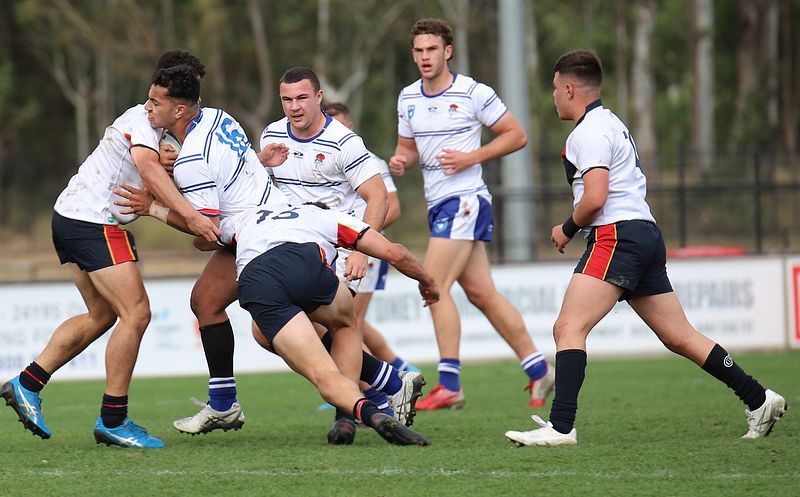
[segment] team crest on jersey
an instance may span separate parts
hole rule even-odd
[[[451,116],[451,117],[457,113],[458,109],[459,108],[457,104],[453,103],[454,104],[450,104],[448,112],[449,116]]]
[[[414,116],[415,110],[415,105],[408,105],[407,108],[407,114],[409,119],[410,119]]]
[[[320,167],[322,166],[325,158],[325,155],[321,153],[317,153],[314,163],[315,163],[315,166]]]

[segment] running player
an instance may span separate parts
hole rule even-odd
[[[42,417],[40,392],[54,373],[117,323],[106,347],[106,387],[94,432],[96,442],[138,448],[161,448],[163,443],[127,417],[128,391],[141,339],[150,320],[149,302],[137,264],[138,258],[133,235],[119,227],[136,219],[135,215],[123,214],[113,201],[113,191],[120,184],[144,185],[162,200],[163,204],[183,218],[187,231],[201,235],[209,241],[216,240],[219,230],[210,220],[199,214],[177,190],[159,162],[159,141],[161,130],[150,125],[144,105],[136,105],[125,112],[106,128],[103,138],[90,156],[85,160],[56,201],[52,225],[54,244],[62,264],[69,264],[71,276],[87,307],[87,313],[70,318],[56,329],[47,345],[30,365],[17,376],[3,385],[2,395],[26,428],[42,438],[51,438],[52,432]],[[162,58],[157,69],[185,61],[179,56]]]
[[[548,421],[532,416],[540,428],[527,432],[509,431],[504,435],[519,446],[527,445],[548,446],[578,444],[574,426],[579,392],[583,382],[587,363],[586,338],[595,325],[621,300],[626,300],[669,350],[692,361],[733,390],[747,406],[748,431],[742,438],[765,438],[788,408],[785,399],[771,390],[767,390],[741,368],[722,347],[700,333],[690,324],[667,276],[665,247],[661,233],[646,201],[646,179],[642,171],[633,138],[624,123],[601,103],[602,67],[594,51],[577,50],[561,56],[554,66],[553,95],[559,118],[575,122],[575,127],[568,137],[562,158],[573,193],[574,209],[564,224],[552,227],[551,238],[559,253],[579,231],[587,232],[587,247],[572,276],[553,330],[557,348],[555,396]]]
[[[519,358],[522,367],[529,378],[530,406],[541,407],[554,384],[553,373],[542,353],[537,350],[518,311],[494,286],[485,243],[491,240],[493,223],[490,193],[482,178],[481,163],[513,152],[525,146],[527,139],[525,131],[491,88],[467,76],[450,71],[448,65],[453,52],[453,31],[447,23],[438,19],[421,19],[411,29],[412,55],[421,75],[420,79],[403,89],[398,100],[398,141],[395,153],[388,162],[392,174],[399,175],[419,161],[423,176],[431,236],[424,262],[425,268],[435,279],[441,290],[441,301],[430,307],[440,354],[439,383],[416,407],[421,410],[462,407],[465,401],[460,379],[461,365],[459,353],[461,334],[460,318],[450,291],[456,281],[461,285],[471,303],[478,307]],[[479,145],[483,125],[489,127],[497,136],[484,146]]]

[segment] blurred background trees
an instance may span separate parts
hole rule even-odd
[[[283,117],[277,97],[277,80],[284,70],[301,64],[317,70],[328,99],[346,101],[369,148],[386,158],[392,153],[396,134],[396,100],[399,90],[419,76],[410,56],[409,29],[416,18],[432,16],[448,19],[457,34],[453,67],[499,89],[498,63],[497,0],[303,0],[9,0],[0,3],[0,227],[7,233],[47,236],[49,217],[55,197],[109,124],[121,111],[145,99],[152,66],[163,51],[180,46],[198,55],[208,67],[202,95],[204,105],[226,108],[246,127],[253,143],[267,122]],[[519,15],[525,17],[529,85],[534,179],[538,187],[553,187],[569,201],[558,156],[571,126],[558,120],[552,104],[551,67],[558,55],[576,48],[592,48],[602,57],[606,74],[604,102],[631,125],[652,190],[678,179],[691,185],[726,177],[742,178],[750,156],[767,154],[759,176],[797,182],[798,100],[800,93],[800,31],[793,20],[800,17],[800,0],[528,0]],[[419,174],[415,171],[398,180],[407,215],[396,230],[406,231],[410,240],[425,241],[425,231],[406,227],[424,225]],[[553,208],[552,217],[560,219],[567,212]],[[499,172],[491,169],[486,176],[494,182]]]

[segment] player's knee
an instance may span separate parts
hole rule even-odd
[[[470,288],[464,290],[470,302],[479,309],[483,310],[489,308],[495,296],[496,292],[493,288],[487,290],[486,288]]]
[[[558,343],[563,340],[574,335],[576,330],[575,330],[573,325],[569,319],[563,316],[559,316],[555,322],[553,326],[553,336],[556,343]]]
[[[133,309],[128,318],[133,327],[142,334],[149,324],[151,320],[151,311],[148,303],[145,302],[143,305],[138,305]]]

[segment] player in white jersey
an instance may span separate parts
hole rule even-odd
[[[378,330],[368,323],[365,318],[373,292],[377,290],[384,290],[388,269],[388,265],[385,261],[369,256],[366,274],[360,281],[354,301],[358,329],[363,338],[364,343],[374,355],[386,361],[399,370],[420,371],[397,355]],[[376,155],[370,152],[370,158],[374,163],[384,182],[388,193],[388,207],[384,224],[384,228],[388,227],[399,218],[401,211],[400,202],[396,187],[385,161]],[[327,103],[323,109],[325,113],[342,123],[350,130],[354,130],[354,126],[349,117],[349,109],[345,103]],[[363,212],[363,208],[358,208],[355,212]],[[365,205],[362,198],[360,202]]]
[[[665,248],[662,236],[645,200],[646,182],[630,131],[600,100],[602,69],[598,57],[591,51],[579,50],[562,55],[554,66],[553,93],[556,108],[560,119],[576,122],[562,157],[575,202],[573,211],[565,223],[553,227],[551,233],[553,244],[560,252],[581,229],[587,228],[587,247],[568,285],[559,315],[553,328],[557,348],[555,396],[548,421],[532,416],[540,428],[530,431],[508,431],[505,436],[519,446],[528,445],[545,446],[577,444],[575,422],[578,395],[585,376],[587,362],[586,339],[590,331],[614,306],[618,300],[627,300],[629,304],[668,349],[689,359],[732,389],[747,406],[748,431],[742,438],[765,438],[788,408],[784,398],[771,390],[767,390],[737,365],[723,348],[697,331],[688,321],[667,277]]]
[[[453,33],[449,25],[440,19],[421,19],[412,28],[412,53],[422,78],[403,89],[398,100],[398,141],[395,153],[389,160],[390,171],[398,176],[419,160],[424,180],[431,236],[424,263],[441,288],[441,299],[431,309],[440,354],[439,383],[416,407],[422,410],[462,407],[464,400],[460,379],[461,366],[459,352],[461,330],[458,312],[450,291],[457,280],[471,302],[479,308],[517,355],[529,379],[530,407],[542,406],[553,385],[553,374],[544,357],[536,348],[527,331],[520,313],[495,289],[485,245],[492,237],[491,196],[482,178],[481,163],[511,153],[525,146],[527,139],[525,131],[491,88],[468,77],[449,70],[448,63],[453,51]],[[482,126],[488,126],[497,136],[486,145],[480,146]]]
[[[429,445],[428,440],[378,410],[377,405],[363,397],[356,383],[343,374],[345,368],[357,370],[361,353],[361,341],[353,327],[353,299],[346,286],[332,271],[338,247],[361,248],[367,253],[387,259],[400,271],[420,282],[419,289],[426,305],[436,301],[438,292],[434,281],[405,247],[388,241],[364,222],[340,212],[327,211],[317,206],[305,205],[291,207],[287,205],[283,210],[256,208],[222,221],[223,241],[235,243],[239,286],[239,302],[252,316],[269,345],[297,372],[313,382],[325,400],[357,418],[374,429],[388,442],[403,445]],[[338,357],[335,362],[318,339],[311,320],[325,325],[335,337]],[[214,245],[207,244],[206,248],[215,249]]]
[[[39,393],[54,373],[117,323],[106,346],[106,386],[94,432],[97,442],[132,447],[157,448],[165,445],[127,418],[128,391],[141,339],[150,320],[149,302],[136,262],[138,258],[132,234],[119,227],[137,217],[125,214],[114,203],[114,189],[123,182],[145,186],[159,196],[167,206],[185,217],[185,223],[191,232],[203,235],[208,241],[215,240],[219,232],[212,222],[196,212],[177,190],[159,163],[158,143],[161,130],[150,126],[144,106],[136,105],[125,112],[107,128],[97,147],[83,163],[56,201],[53,219],[53,241],[62,264],[69,263],[71,275],[85,302],[88,312],[68,319],[56,329],[47,345],[31,364],[16,377],[3,385],[2,394],[26,428],[43,438],[50,438],[52,433],[42,417]]]

